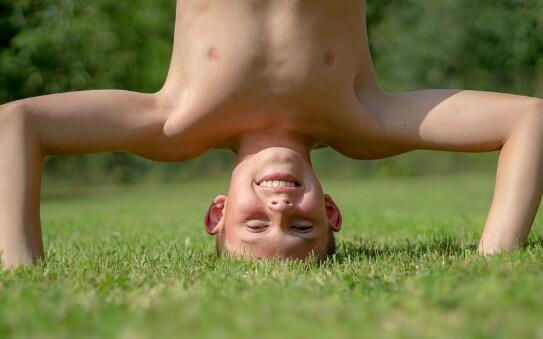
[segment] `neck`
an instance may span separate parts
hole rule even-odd
[[[310,152],[313,147],[313,145],[311,141],[298,134],[288,133],[260,133],[247,133],[240,136],[233,150],[236,155],[236,164],[238,164],[245,159],[267,148],[276,147],[282,147],[290,149],[298,153],[311,165]]]

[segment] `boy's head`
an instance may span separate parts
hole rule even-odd
[[[205,226],[208,233],[217,237],[217,249],[219,253],[225,251],[231,255],[247,259],[279,256],[281,258],[304,259],[310,256],[321,259],[335,251],[335,243],[333,233],[340,230],[342,222],[341,213],[331,197],[323,193],[322,188],[308,160],[289,148],[277,147],[270,147],[244,159],[233,170],[228,196],[217,196],[213,201],[205,218]]]

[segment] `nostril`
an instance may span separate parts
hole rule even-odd
[[[292,203],[288,200],[284,200],[284,203],[287,205],[292,205]]]
[[[276,201],[272,201],[271,203],[272,205],[276,205],[279,203]]]

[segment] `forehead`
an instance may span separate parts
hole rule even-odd
[[[226,236],[224,240],[224,246],[228,253],[235,256],[240,256],[246,259],[259,258],[271,258],[276,257],[280,258],[305,259],[311,256],[320,257],[325,250],[328,237],[324,235],[317,236],[307,239],[298,238],[272,237],[262,237],[258,239],[247,239],[234,233],[230,232],[229,236]]]

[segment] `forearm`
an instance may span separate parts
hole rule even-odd
[[[37,133],[31,129],[13,105],[9,106],[0,106],[0,244],[2,265],[9,268],[24,265],[29,265],[34,263],[43,256],[43,251],[39,215],[40,180],[43,157],[40,147]]]
[[[485,224],[484,231],[479,244],[479,253],[484,254],[490,254],[502,251],[512,251],[525,243],[538,209],[543,191],[543,124],[536,114],[527,118],[514,128],[502,147],[499,158],[494,194],[490,211]]]
[[[163,156],[161,136],[162,128],[168,113],[167,105],[161,102],[161,96],[119,91],[90,91],[61,94],[32,98],[0,106],[0,249],[3,266],[10,267],[33,264],[43,256],[39,211],[40,186],[43,157],[50,154],[79,154],[112,151],[125,151],[156,158]]]
[[[479,247],[480,254],[490,254],[504,250],[510,251],[525,243],[539,205],[543,188],[543,101],[539,99],[508,94],[485,92],[440,90],[438,91],[426,91],[386,96],[377,107],[387,143],[408,148],[461,152],[485,152],[501,150],[497,173],[494,196]]]

